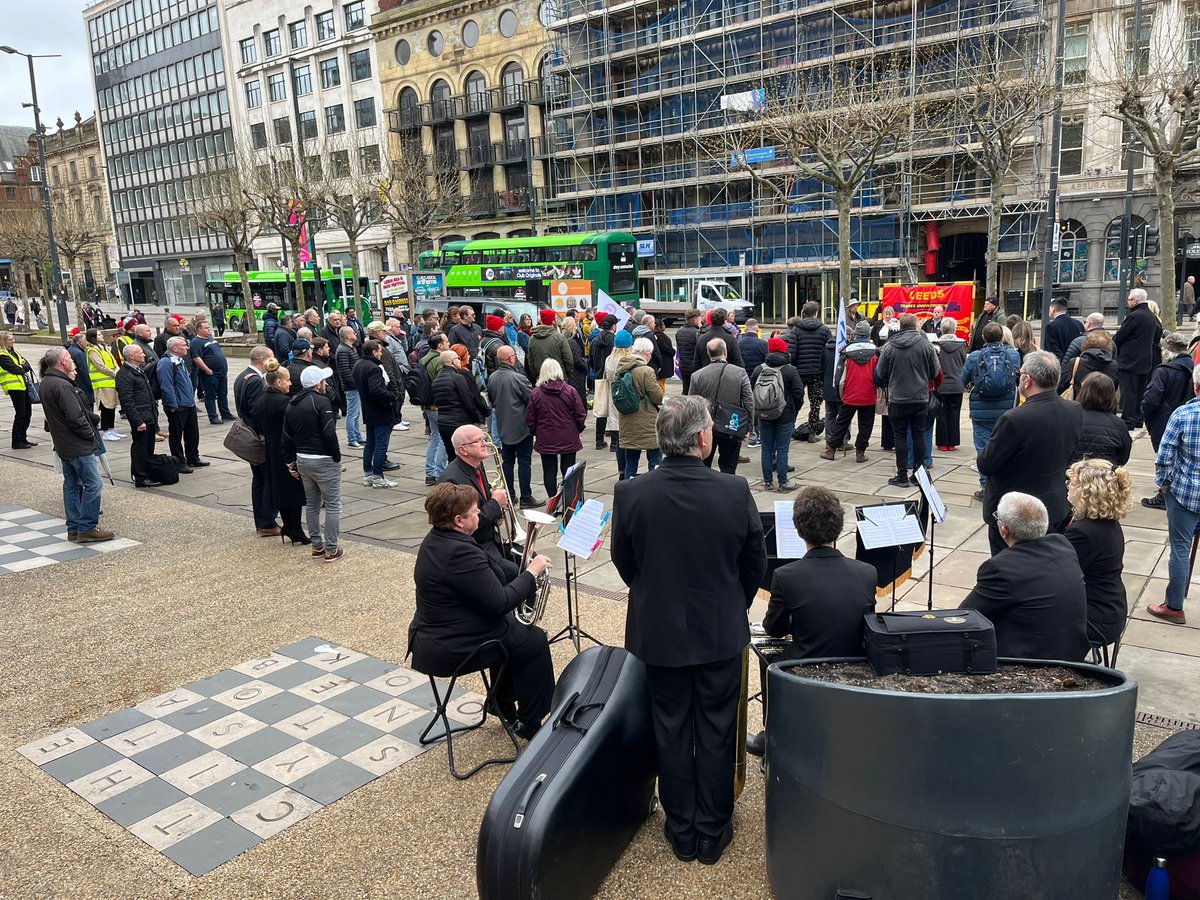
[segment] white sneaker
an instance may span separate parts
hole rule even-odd
[[[374,485],[374,476],[369,474],[363,476],[362,480],[362,484],[369,487]]]
[[[409,430],[410,425],[406,422],[402,421],[393,426],[392,431],[405,431]]]
[[[102,434],[103,439],[107,441],[120,441],[124,436],[115,430],[108,430]]]
[[[375,488],[391,488],[397,486],[397,482],[381,477],[380,478],[371,480],[370,485]]]
[[[971,471],[978,473],[979,471],[977,464],[977,463],[973,462],[969,467]]]

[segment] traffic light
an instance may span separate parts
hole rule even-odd
[[[1159,251],[1160,240],[1159,239],[1159,229],[1155,227],[1147,227],[1145,241],[1145,257],[1155,256]]]

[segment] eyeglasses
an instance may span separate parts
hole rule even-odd
[[[464,442],[464,445],[487,445],[488,441],[487,437],[483,437],[470,441]]]

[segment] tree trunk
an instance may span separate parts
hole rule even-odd
[[[56,328],[54,317],[54,313],[53,304],[47,300],[43,294],[39,299],[44,311],[49,333],[53,334]]]
[[[985,296],[993,296],[1001,303],[999,273],[999,246],[1001,226],[1001,214],[1003,198],[1003,179],[994,177],[990,180],[987,242],[986,253],[986,273]],[[999,308],[1003,309],[1002,302]]]
[[[235,252],[235,260],[244,299],[245,311],[245,320],[249,335],[258,335],[257,320],[254,310],[252,293],[245,264],[245,254],[241,252]]]
[[[838,242],[839,274],[838,297],[843,301],[847,301],[852,293],[852,282],[851,223],[851,211],[853,188],[845,187],[834,190],[838,221]]]
[[[1155,187],[1159,212],[1159,249],[1161,273],[1159,306],[1164,329],[1169,332],[1175,330],[1178,326],[1176,304],[1175,227],[1174,172],[1172,168],[1155,166]],[[1133,267],[1136,273],[1136,261]]]
[[[351,266],[353,274],[352,283],[352,292],[354,307],[357,315],[363,311],[359,308],[360,293],[358,240],[356,235],[352,235],[347,231],[349,242],[349,249],[351,260]],[[364,318],[369,320],[369,316]]]
[[[295,239],[290,241],[292,252],[292,262],[294,282],[296,312],[303,312],[307,305],[307,299],[302,277],[303,267],[300,258],[300,252],[301,244],[299,231],[298,230]],[[321,297],[316,297],[314,281],[314,289],[315,305],[320,309],[322,308]]]

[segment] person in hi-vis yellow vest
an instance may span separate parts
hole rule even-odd
[[[0,389],[10,397],[14,407],[14,420],[12,430],[12,448],[20,450],[33,448],[37,444],[27,440],[27,431],[31,418],[31,402],[27,379],[33,379],[30,365],[16,349],[13,335],[9,332],[0,332]]]
[[[100,409],[100,420],[101,437],[107,441],[121,440],[123,435],[115,429],[115,416],[118,405],[118,398],[115,385],[116,374],[120,364],[110,350],[103,329],[89,329],[86,333],[88,344],[86,354],[89,365],[92,388]]]

